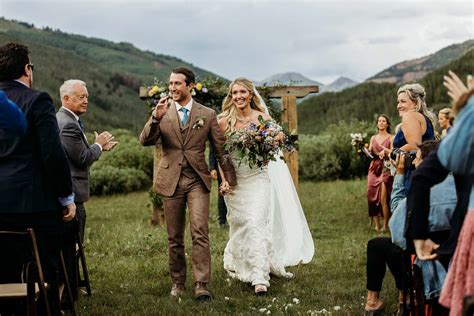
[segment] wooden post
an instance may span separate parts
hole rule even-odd
[[[159,169],[159,163],[161,159],[162,155],[162,150],[161,143],[155,145],[154,150],[153,174],[153,188],[157,180]],[[164,227],[165,225],[164,212],[164,208],[156,208],[153,206],[152,214],[150,220],[152,226],[158,226]],[[148,96],[148,88],[143,86],[139,87],[139,99],[145,100]]]
[[[297,108],[296,99],[304,97],[311,93],[315,93],[319,92],[319,87],[315,85],[316,86],[285,86],[277,87],[270,95],[271,98],[281,98],[282,124],[288,126],[289,134],[298,135],[297,122]],[[299,191],[298,166],[298,152],[289,153],[285,153],[285,159],[291,174],[295,186]]]

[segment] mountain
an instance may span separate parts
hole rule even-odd
[[[343,90],[354,86],[358,84],[358,82],[346,77],[342,76],[338,78],[333,82],[325,86],[321,89],[320,88],[320,92],[338,92]]]
[[[153,83],[153,77],[166,82],[170,72],[177,67],[189,67],[195,70],[197,79],[216,75],[175,57],[159,54],[153,52],[140,50],[129,43],[116,43],[105,40],[67,33],[47,27],[39,29],[28,23],[8,20],[0,17],[0,46],[10,42],[21,42],[29,47],[31,60],[35,65],[34,88],[48,92],[52,96],[56,108],[60,107],[59,93],[59,87],[65,80],[75,78],[86,82],[90,95],[88,112],[83,119],[88,131],[100,131],[112,128],[124,128],[137,132],[141,130],[148,114],[148,109],[144,102],[138,99],[138,90],[139,86]]]
[[[374,76],[365,81],[379,83],[383,82],[392,83],[406,83],[419,80],[425,76],[431,71],[443,66],[460,57],[470,50],[474,49],[474,40],[472,39],[459,44],[454,44],[440,50],[435,53],[419,58],[405,61],[396,64],[380,72]]]
[[[298,86],[313,85],[317,85],[321,88],[324,84],[310,79],[306,77],[299,73],[293,72],[289,72],[285,73],[281,73],[273,75],[259,82],[256,82],[256,85],[261,86],[265,85],[269,86],[282,85],[293,85]]]
[[[397,97],[396,93],[398,84],[385,82],[377,83],[368,81],[336,93],[332,92],[325,93],[317,97],[313,97],[305,100],[298,106],[298,129],[300,134],[317,134],[326,129],[328,125],[342,121],[349,121],[352,119],[374,122],[374,133],[375,131],[375,120],[377,115],[383,113],[387,114],[391,119],[393,128],[399,121],[398,114],[396,108]],[[466,78],[467,75],[472,73],[474,62],[474,50],[471,49],[458,59],[452,61],[446,65],[431,72],[419,81],[425,88],[427,93],[426,100],[428,107],[433,109],[436,112],[443,107],[449,106],[450,100],[443,85],[443,76],[447,74],[448,70],[452,70],[462,78]]]
[[[310,79],[299,73],[293,72],[289,72],[285,73],[281,73],[273,75],[259,82],[255,82],[259,86],[267,85],[265,86],[288,85],[300,86],[309,85],[319,85],[319,94],[311,94],[308,96],[316,96],[322,93],[327,92],[335,92],[340,91],[358,84],[358,82],[348,78],[342,76],[338,78],[333,82],[327,85],[317,81]]]

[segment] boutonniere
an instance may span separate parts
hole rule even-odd
[[[197,116],[195,120],[194,125],[193,124],[192,129],[198,129],[204,126],[205,121],[206,117],[202,116]]]

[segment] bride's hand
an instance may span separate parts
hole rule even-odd
[[[232,188],[227,181],[222,181],[222,182],[219,188],[219,193],[224,196],[225,195],[231,193],[232,193]]]
[[[281,132],[276,136],[274,138],[275,144],[278,145],[282,143],[283,143],[285,136],[286,135],[282,132]]]

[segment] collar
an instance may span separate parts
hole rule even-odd
[[[178,112],[182,107],[186,108],[189,112],[190,113],[192,107],[193,101],[192,97],[189,102],[184,106],[181,105],[177,102],[175,102],[176,108]]]
[[[78,122],[79,120],[79,116],[77,115],[69,109],[63,106],[60,108],[63,109],[67,111],[73,115]]]
[[[16,79],[12,80],[22,84],[23,85],[29,88],[31,88],[29,86],[22,81],[18,79]]]

